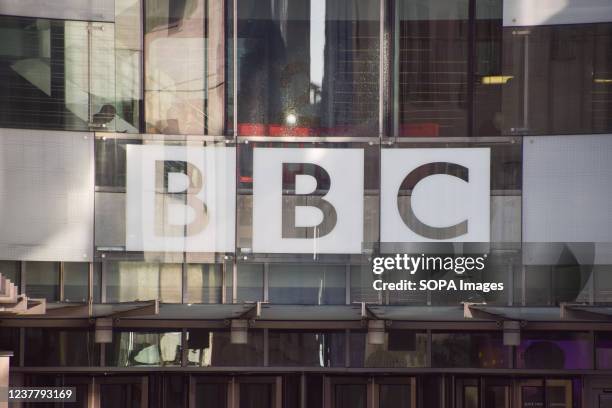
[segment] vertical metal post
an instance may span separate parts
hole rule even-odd
[[[379,138],[382,138],[384,134],[384,88],[385,84],[384,80],[385,52],[384,54],[385,44],[384,38],[385,12],[385,0],[379,0],[379,19],[380,17],[379,26],[379,110],[378,114],[379,120]]]

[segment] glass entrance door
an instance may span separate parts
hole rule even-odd
[[[571,380],[561,379],[548,379],[546,380],[524,380],[519,382],[517,388],[519,408],[573,408],[572,393],[572,384]]]
[[[94,405],[103,408],[115,408],[119,407],[130,408],[144,408],[148,407],[147,381],[146,377],[110,377],[108,378],[95,378],[94,383],[95,394],[99,400],[99,405]]]
[[[415,404],[414,379],[409,377],[393,378],[361,377],[327,377],[325,385],[325,408],[414,408]]]
[[[190,386],[189,399],[190,401],[189,408],[228,408],[231,397],[230,390],[231,378],[228,378],[219,376],[209,377],[191,377],[190,382]]]
[[[281,377],[244,377],[233,380],[233,400],[235,408],[282,408],[282,403],[281,395],[282,389],[282,381]]]
[[[399,378],[397,379],[374,380],[374,386],[378,393],[378,408],[410,408],[415,407],[416,403],[415,383],[414,378]]]

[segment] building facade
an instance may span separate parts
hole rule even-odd
[[[313,408],[441,408],[612,407],[612,65],[612,4],[605,0],[97,0],[0,1],[0,385],[76,387],[76,401],[45,406],[100,407]],[[484,257],[484,268],[458,273],[441,267],[417,268],[411,280],[502,284],[502,290],[376,290],[374,286],[407,278],[401,271],[372,272],[374,258],[397,253],[423,257]]]

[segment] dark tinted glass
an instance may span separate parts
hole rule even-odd
[[[508,367],[509,363],[508,358],[508,348],[503,345],[502,336],[501,332],[479,332],[464,333],[457,332],[453,333],[432,333],[432,366],[437,367],[462,367],[485,368],[501,368]]]
[[[39,328],[25,328],[25,339],[24,362],[25,366],[88,366],[99,365],[99,351],[98,346],[94,342],[94,335],[93,331],[65,329]]]
[[[592,367],[592,353],[590,337],[586,332],[523,332],[521,335],[521,343],[516,352],[517,364],[517,368],[564,369],[586,369]]]
[[[344,344],[345,334],[342,332],[329,332],[323,333],[295,331],[296,332],[269,331],[270,357],[270,365],[275,366],[304,366],[333,367],[344,366],[345,342]]]
[[[51,262],[26,262],[26,293],[29,297],[36,298],[44,298],[48,301],[59,301],[59,282],[59,263]]]
[[[609,55],[612,44],[612,24],[608,23],[588,24],[545,25],[534,27],[506,27],[503,34],[504,74],[509,78],[503,87],[504,131],[508,133],[521,133],[538,135],[549,134],[580,134],[609,133],[612,129],[612,113],[611,82],[612,60]]]
[[[320,3],[313,0],[238,0],[238,43],[242,50],[238,55],[238,133],[242,135],[296,136],[347,135],[377,136],[379,75],[379,3],[365,0],[339,0]]]
[[[264,354],[263,345],[263,332],[256,330],[249,330],[247,336],[247,344],[231,344],[230,331],[211,331],[203,329],[189,329],[187,333],[188,360],[187,364],[191,366],[231,366],[235,367],[244,366],[259,366],[263,365]]]
[[[89,264],[85,263],[68,262],[63,264],[64,284],[64,301],[79,302],[86,302],[88,298]]]

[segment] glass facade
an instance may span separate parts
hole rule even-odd
[[[0,351],[13,350],[11,380],[17,384],[75,384],[99,396],[100,406],[179,406],[260,407],[476,407],[579,406],[577,401],[596,395],[589,378],[611,368],[612,218],[610,210],[612,162],[612,5],[581,7],[578,0],[535,13],[521,0],[115,0],[108,13],[59,18],[23,5],[17,10],[0,4],[0,61],[0,273],[23,298],[11,298],[0,280]],[[410,275],[398,269],[372,274],[374,258],[398,253],[454,259],[483,255],[483,268],[457,273],[440,264],[415,267]],[[392,285],[405,279],[428,283],[450,282],[460,289],[376,290],[375,285]],[[83,383],[61,367],[79,368],[96,381]],[[503,286],[502,290],[472,289],[492,282]],[[110,378],[98,383],[97,370],[108,370]],[[42,371],[55,369],[60,374],[43,377]]]

